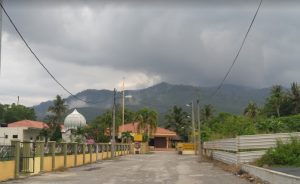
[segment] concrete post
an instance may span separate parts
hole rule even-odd
[[[44,150],[45,142],[41,141],[36,141],[38,152],[37,153],[39,157],[40,155],[40,171],[43,172],[44,172]]]
[[[77,166],[77,162],[78,148],[78,144],[76,141],[74,144],[73,142],[74,155],[75,155],[74,158],[74,166],[76,167]]]
[[[12,140],[11,141],[11,145],[14,146],[14,154],[15,166],[14,177],[17,178],[19,177],[19,173],[20,159],[20,140],[14,139]]]
[[[83,166],[85,163],[85,158],[86,148],[86,144],[82,144],[83,156]]]
[[[68,143],[64,142],[60,144],[64,145],[63,146],[64,161],[64,169],[68,168],[67,167],[67,144]]]
[[[90,164],[92,164],[92,146],[94,145],[90,144],[88,146],[90,157]]]
[[[98,157],[99,149],[99,144],[96,144],[96,163],[98,161]]]
[[[50,151],[52,158],[52,171],[56,170],[55,169],[55,157],[56,143],[55,141],[51,141],[47,142],[50,144]]]
[[[104,144],[101,144],[101,151],[102,155],[100,156],[102,156],[102,160],[104,160]]]

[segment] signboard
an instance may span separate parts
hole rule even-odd
[[[143,138],[142,134],[135,134],[134,137],[134,141],[137,142],[142,142]]]

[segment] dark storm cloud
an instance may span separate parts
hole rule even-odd
[[[56,76],[75,91],[93,87],[98,88],[110,88],[112,83],[116,83],[118,78],[128,75],[128,81],[133,88],[152,85],[150,84],[161,81],[207,86],[217,85],[225,74],[235,55],[257,7],[259,1],[248,1],[122,1],[50,1],[5,1],[4,5],[23,34],[40,57]],[[299,60],[300,46],[300,37],[298,33],[300,22],[298,21],[300,4],[295,1],[264,1],[244,48],[232,72],[229,76],[227,83],[258,87],[265,87],[277,83],[286,85],[300,78],[300,64]],[[22,44],[5,17],[4,20],[4,31],[7,35],[7,39],[17,43],[18,49],[25,53],[28,64],[32,59]],[[37,66],[26,65],[28,72],[34,71],[35,77],[39,77],[42,82],[38,82],[37,86],[46,84],[53,85],[46,74]],[[13,55],[15,47],[11,46],[9,53]],[[57,92],[58,88],[53,88],[51,94]],[[10,60],[17,61],[15,57],[11,56]],[[97,77],[97,82],[93,79]]]

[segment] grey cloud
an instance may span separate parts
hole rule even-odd
[[[26,38],[40,57],[59,79],[71,89],[77,91],[87,88],[107,88],[119,78],[125,75],[142,75],[150,80],[139,81],[132,76],[132,80],[138,83],[135,87],[147,86],[147,81],[165,81],[175,83],[182,83],[205,86],[217,85],[223,77],[234,57],[246,31],[259,1],[241,1],[203,1],[174,2],[167,1],[150,3],[145,1],[102,1],[74,1],[70,3],[66,1],[55,1],[51,3],[47,1],[29,1],[29,3],[22,3],[18,1],[5,1],[5,6]],[[279,1],[271,1],[265,0],[248,38],[245,46],[235,66],[226,83],[237,84],[256,87],[265,87],[277,83],[287,85],[291,82],[299,79],[300,62],[299,61],[300,37],[298,33],[300,26],[298,19],[300,15],[298,11],[300,4],[293,1],[283,4]],[[37,85],[50,84],[54,89],[51,94],[59,90],[48,78],[42,70],[33,74],[41,77]],[[4,30],[14,41],[19,39],[5,18],[4,20]],[[34,60],[27,56],[26,60]],[[27,67],[29,72],[34,69]],[[23,52],[28,52],[24,49],[19,49]],[[40,70],[36,66],[34,70]]]

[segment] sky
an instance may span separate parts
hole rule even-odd
[[[56,78],[68,89],[75,94],[86,89],[121,89],[122,78],[125,77],[125,89],[140,89],[162,82],[200,86],[217,86],[225,75],[234,58],[252,19],[260,0],[196,1],[189,0],[183,1],[155,1],[120,1],[116,0],[110,1],[77,0],[72,1],[4,0],[3,5],[29,44],[40,59]],[[300,20],[300,4],[295,1],[288,1],[264,0],[256,19],[240,55],[225,83],[260,88],[268,87],[278,83],[288,87],[291,82],[299,82],[300,76]],[[2,13],[1,69],[0,82],[0,103],[12,103],[17,101],[17,96],[20,96],[20,103],[29,106],[54,98],[58,93],[64,97],[69,96],[49,76],[37,62],[16,33],[6,16]]]

